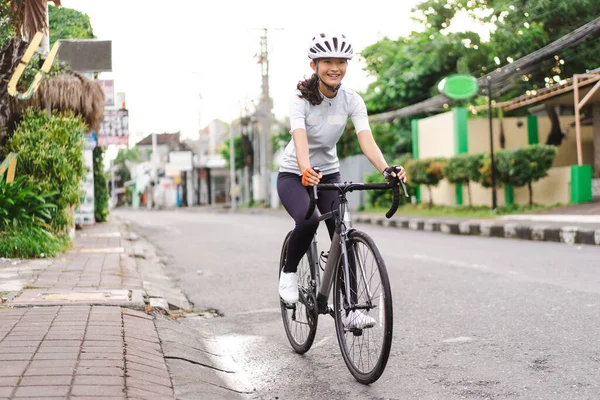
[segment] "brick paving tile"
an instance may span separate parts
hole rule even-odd
[[[121,376],[112,376],[90,375],[75,375],[73,384],[78,385],[95,385],[99,384],[106,385],[116,385],[125,386],[125,378]]]
[[[165,396],[160,394],[153,393],[148,391],[136,388],[128,388],[127,391],[128,398],[137,397],[141,399],[150,400],[165,400]]]
[[[6,377],[10,377],[19,376],[24,372],[28,365],[28,361],[7,361],[0,364],[0,376]]]
[[[140,379],[134,378],[127,378],[127,387],[134,387],[147,390],[153,392],[161,394],[173,395],[173,390],[171,385],[167,386],[162,385],[157,383],[151,383]]]
[[[89,353],[116,353],[123,354],[123,350],[124,346],[123,345],[119,346],[109,346],[105,347],[97,346],[84,346],[86,345],[82,346],[82,352]]]
[[[22,354],[31,353],[31,354],[35,353],[35,352],[38,347],[37,345],[35,346],[32,345],[28,346],[20,346],[9,344],[0,344],[0,354],[6,354],[15,353]]]
[[[28,368],[25,372],[24,376],[39,376],[62,375],[72,375],[74,371],[74,368],[62,367],[53,367],[51,368],[47,367],[42,368]]]
[[[1,354],[0,352],[0,362],[7,361],[27,361],[31,359],[33,355],[33,351],[26,353],[13,353]]]
[[[101,341],[116,342],[121,341],[122,343],[123,338],[121,334],[113,335],[97,334],[94,332],[90,333],[89,330],[87,335],[86,333],[85,340],[94,341]]]
[[[148,356],[153,357],[161,357],[162,359],[163,355],[162,350],[154,349],[148,349],[143,346],[142,346],[127,344],[126,349],[126,354],[130,354],[135,355],[142,357]]]
[[[163,356],[156,354],[151,354],[145,353],[138,351],[127,349],[125,356],[125,360],[142,363],[146,362],[164,362]]]
[[[125,389],[123,386],[93,385],[75,385],[72,387],[71,394],[74,396],[95,396],[99,395],[104,396],[119,396],[125,394]]]
[[[171,381],[170,377],[167,378],[135,370],[130,370],[128,369],[126,374],[127,378],[134,378],[153,383],[159,384],[165,386],[171,386]]]
[[[79,340],[74,340],[70,339],[72,340],[53,340],[50,342],[45,342],[39,347],[53,347],[51,348],[59,347],[63,348],[64,347],[79,347],[83,341]]]
[[[79,367],[124,367],[125,364],[124,364],[123,360],[80,360],[79,364]]]
[[[51,340],[41,344],[37,352],[40,353],[54,353],[58,352],[65,353],[78,353],[81,348],[81,341],[78,340],[73,342],[73,344],[66,346],[63,342],[63,346],[53,344],[60,342]]]
[[[60,375],[58,376],[27,376],[22,378],[20,382],[20,386],[42,386],[65,385],[70,385],[72,380],[72,375]]]
[[[123,400],[127,397],[123,396],[112,396],[108,397],[100,396],[99,397],[93,396],[72,396],[71,395],[70,400]]]
[[[145,350],[148,352],[157,352],[162,355],[162,349],[159,343],[152,343],[144,341],[142,341],[138,339],[130,339],[126,341],[126,343],[128,348],[131,347],[140,349],[140,348]]]
[[[134,310],[126,310],[128,311],[123,311],[123,315],[124,319],[128,317],[128,316],[140,318],[148,320],[153,320],[153,317],[143,312]]]
[[[127,387],[129,393],[133,389],[137,389],[142,390],[153,393],[155,395],[159,395],[164,397],[162,398],[167,398],[167,396],[172,398],[174,397],[174,393],[172,388],[168,388],[160,385],[150,384],[152,383],[147,383],[143,385],[139,383],[130,383],[128,380]]]
[[[124,369],[121,367],[78,367],[76,373],[78,375],[96,375],[117,376],[124,376]]]
[[[45,340],[47,341],[58,340],[78,340],[82,341],[84,337],[84,333],[77,333],[79,334],[71,333],[66,333],[61,332],[57,333],[50,333],[46,336]]]
[[[122,341],[121,341],[117,343],[113,342],[109,342],[102,340],[84,340],[83,345],[85,347],[123,347],[123,345]]]
[[[114,352],[116,353],[81,353],[80,358],[82,360],[121,360],[123,357],[122,353],[118,353]]]
[[[76,360],[78,357],[79,353],[61,353],[63,352],[55,353],[50,352],[44,353],[39,353],[39,352],[34,356],[33,360]]]
[[[76,359],[63,359],[61,360],[35,360],[30,363],[29,368],[39,368],[60,367],[65,367],[74,368],[76,364]]]
[[[154,359],[144,358],[129,354],[126,354],[125,359],[128,362],[134,362],[145,365],[153,367],[162,368],[157,366],[160,365],[166,368],[163,358],[155,357]]]
[[[166,368],[162,369],[148,366],[134,362],[127,362],[126,365],[127,370],[136,370],[163,377],[169,377],[169,374]]]
[[[88,333],[92,333],[95,335],[117,336],[121,336],[122,338],[122,331],[121,327],[116,325],[115,326],[107,327],[109,326],[88,325],[87,329]]]
[[[9,386],[16,386],[17,383],[19,379],[19,377],[0,377],[0,387]]]
[[[67,396],[69,391],[69,386],[21,386],[17,388],[15,393],[15,397],[30,397],[35,396],[50,397],[54,397]]]

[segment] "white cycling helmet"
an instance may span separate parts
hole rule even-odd
[[[335,58],[352,59],[354,52],[351,44],[344,34],[338,34],[330,35],[325,33],[321,33],[312,38],[312,39],[307,52],[309,59],[330,58]]]

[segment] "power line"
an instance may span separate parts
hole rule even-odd
[[[529,68],[547,59],[562,50],[579,45],[589,39],[594,37],[600,33],[600,16],[592,21],[573,31],[539,50],[525,56],[502,68],[500,68],[477,79],[477,81],[480,87],[487,87],[488,82],[495,86],[507,81],[510,77],[516,74],[521,74],[523,69]],[[406,117],[417,114],[430,111],[437,111],[443,108],[444,105],[453,101],[444,95],[438,95],[421,102],[399,109],[378,114],[371,116],[370,120],[374,122],[388,121],[400,117]]]

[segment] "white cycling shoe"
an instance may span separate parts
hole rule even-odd
[[[374,319],[360,311],[354,310],[356,311],[351,311],[343,318],[344,326],[348,329],[362,329],[374,327],[376,323]]]
[[[282,300],[284,300],[286,303],[293,304],[299,301],[298,283],[298,278],[297,273],[289,273],[281,272],[280,276],[279,285],[279,294]]]

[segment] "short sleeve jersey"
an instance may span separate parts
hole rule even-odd
[[[337,156],[336,145],[343,132],[349,117],[352,121],[357,133],[364,130],[370,130],[367,113],[366,106],[361,96],[352,89],[341,87],[336,95],[332,100],[325,97],[320,105],[311,105],[306,99],[299,97],[300,91],[296,90],[292,96],[290,103],[290,134],[297,129],[305,129],[307,134],[310,161],[311,167],[318,167],[324,175],[339,172],[339,160]],[[297,163],[295,143],[292,138],[285,149],[279,171],[301,174]]]

